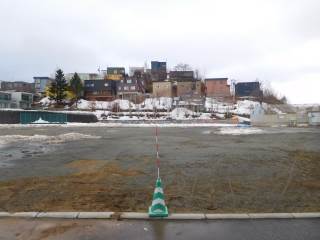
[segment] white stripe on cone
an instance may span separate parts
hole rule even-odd
[[[158,199],[154,199],[152,202],[152,204],[153,206],[157,204],[165,205],[165,203],[163,199],[162,199],[156,198]]]
[[[163,213],[163,210],[159,209],[157,209],[152,212],[156,213]]]
[[[162,193],[163,194],[164,193],[162,188],[158,187],[156,187],[154,191],[154,193]]]

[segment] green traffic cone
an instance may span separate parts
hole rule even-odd
[[[149,208],[149,216],[152,217],[168,217],[168,209],[165,204],[164,198],[164,194],[160,178],[158,178],[156,182],[156,186],[154,191],[152,204]]]

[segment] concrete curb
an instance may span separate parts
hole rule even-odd
[[[73,219],[77,218],[80,213],[81,212],[39,212],[36,216],[36,218],[58,218],[69,219]]]
[[[268,219],[279,218],[277,219],[282,218],[287,219],[294,218],[293,214],[291,213],[258,213],[260,214],[256,213],[249,213],[249,218],[254,219]]]
[[[308,212],[306,213],[292,213],[293,217],[296,218],[320,218],[320,213],[318,212]]]
[[[10,217],[19,218],[49,218],[72,219],[115,219],[122,220],[120,219],[147,220],[159,219],[168,220],[208,220],[231,219],[291,219],[314,218],[320,218],[320,212],[293,213],[256,213],[222,214],[189,213],[183,213],[169,214],[169,217],[165,218],[150,218],[148,214],[139,212],[122,212],[118,213],[114,212],[17,212],[13,213],[5,212],[0,212],[0,218],[6,218]]]
[[[250,219],[250,218],[249,214],[245,214],[245,213],[243,214],[205,214],[206,219],[210,220],[219,219]]]
[[[79,213],[77,218],[82,219],[111,219],[112,217],[115,213],[113,212],[81,212]]]

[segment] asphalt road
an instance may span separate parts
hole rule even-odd
[[[158,240],[165,239],[220,239],[224,240],[241,239],[247,240],[280,239],[300,240],[305,239],[312,240],[316,240],[320,239],[320,219],[278,219],[274,220],[270,219],[260,220],[229,220],[195,221],[124,221],[102,220],[53,220],[49,219],[45,220],[23,219],[0,219],[0,240],[8,240],[19,239],[24,240],[57,239],[61,240],[66,239],[86,240],[125,239],[154,239]]]

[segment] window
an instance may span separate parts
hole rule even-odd
[[[107,87],[110,85],[107,83],[105,83],[104,86]]]
[[[127,90],[125,91],[129,90],[128,86],[124,86],[124,90]]]
[[[94,87],[94,83],[88,83],[84,86],[89,87]]]
[[[131,86],[130,89],[131,90],[135,90],[135,86]]]
[[[22,101],[29,101],[30,100],[29,95],[25,94],[22,94],[21,97]]]
[[[118,89],[120,91],[123,89],[119,86]]]
[[[131,79],[127,79],[127,83],[131,84],[132,82],[132,80]]]

